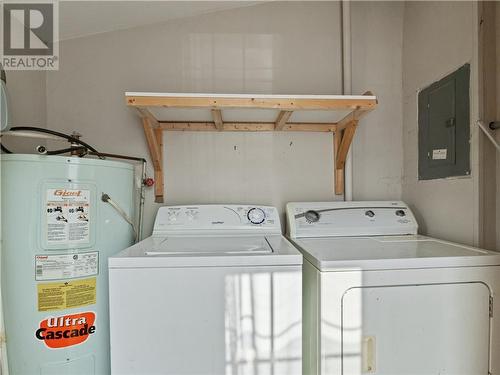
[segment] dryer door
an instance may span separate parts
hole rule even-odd
[[[489,302],[490,296],[488,287],[480,282],[470,283],[369,287],[350,288],[344,295],[342,301],[342,374],[418,375],[439,374],[468,375],[488,375],[490,331]]]

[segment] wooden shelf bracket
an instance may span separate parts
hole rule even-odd
[[[277,119],[275,125],[275,130],[278,131],[282,131],[285,126],[287,123],[293,112],[294,111],[280,111]]]
[[[255,132],[278,131],[323,132],[334,133],[333,145],[334,151],[333,171],[334,179],[334,193],[341,196],[344,192],[344,171],[346,159],[356,131],[360,118],[377,106],[377,98],[370,92],[360,95],[300,95],[296,96],[274,95],[219,94],[192,94],[127,92],[125,96],[127,106],[135,108],[140,115],[155,174],[155,202],[164,203],[163,131],[235,131]],[[171,121],[159,120],[148,108],[162,108],[201,109],[210,110],[211,121]],[[274,121],[260,122],[224,122],[223,117],[223,109],[258,109],[279,111]],[[338,122],[288,122],[295,111],[340,111],[348,110],[350,112]]]
[[[334,177],[335,175],[335,194],[340,195],[344,194],[345,180],[344,174],[345,170],[345,164],[350,147],[358,124],[358,120],[353,120],[347,125],[344,130],[338,130],[334,135],[334,140],[335,144],[334,148],[335,158],[334,162],[335,170]]]
[[[222,118],[222,111],[219,109],[212,109],[212,114],[214,122],[215,127],[218,131],[222,131],[224,126],[224,124]]]
[[[159,126],[153,127],[152,120],[148,117],[143,117],[142,119],[143,127],[150,154],[155,174],[155,202],[159,203],[163,203],[163,196],[164,192],[163,181],[162,154],[163,156],[162,143],[162,139],[163,133]]]

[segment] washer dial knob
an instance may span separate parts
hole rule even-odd
[[[262,209],[258,208],[252,208],[248,211],[247,216],[248,220],[253,224],[260,224],[264,222],[266,217],[265,213]]]

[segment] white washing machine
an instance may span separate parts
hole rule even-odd
[[[500,302],[495,301],[500,289],[500,254],[417,235],[417,223],[410,209],[402,202],[329,202],[325,203],[291,203],[287,205],[288,229],[289,236],[304,255],[303,298],[304,375],[317,374],[331,374],[428,375],[432,374],[465,375],[500,374]]]
[[[110,297],[111,365],[112,374],[196,374],[229,375],[300,374],[302,370],[302,314],[301,309],[302,255],[281,234],[280,220],[276,208],[239,205],[196,205],[160,207],[155,221],[153,235],[109,259]]]

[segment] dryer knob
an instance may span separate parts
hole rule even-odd
[[[308,223],[311,223],[319,221],[320,217],[320,215],[317,211],[313,210],[310,210],[306,212],[305,213],[304,215],[306,220]]]

